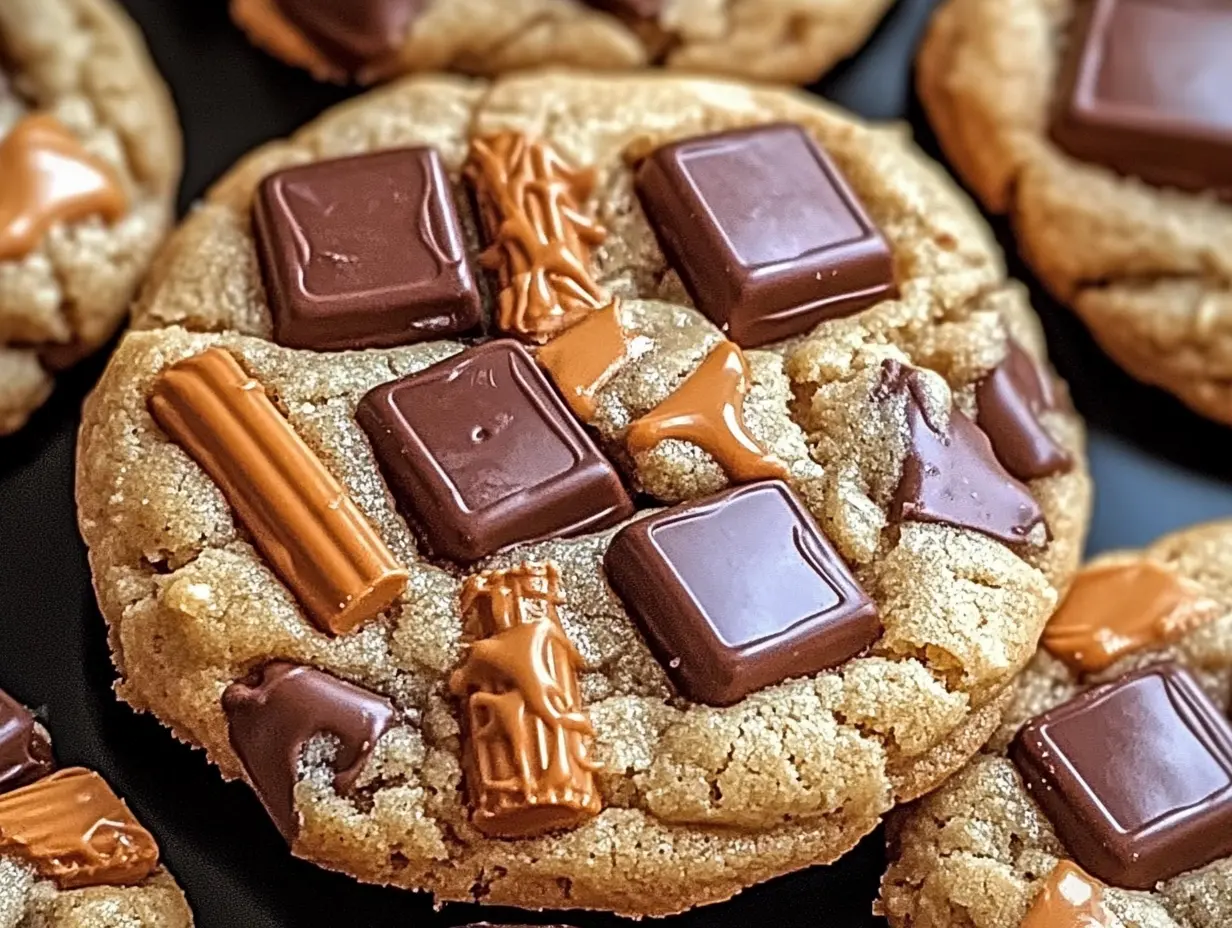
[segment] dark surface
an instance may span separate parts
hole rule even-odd
[[[95,359],[66,377],[56,397],[21,435],[0,441],[0,684],[48,713],[63,762],[89,764],[104,772],[158,837],[204,928],[299,928],[394,925],[446,928],[478,920],[547,924],[571,921],[581,928],[604,928],[627,923],[604,917],[556,918],[452,905],[435,917],[427,897],[363,886],[291,859],[256,798],[242,784],[225,785],[200,754],[175,743],[163,727],[117,703],[109,691],[114,676],[75,525],[72,497],[72,463],[77,407],[103,364]],[[1169,397],[1134,383],[1107,361],[1070,315],[1039,298],[1055,361],[1072,386],[1074,401],[1092,425],[1091,463],[1099,491],[1090,549],[1141,545],[1172,528],[1232,513],[1232,432],[1191,415]],[[294,129],[348,92],[319,84],[251,50],[229,26],[221,0],[126,0],[151,37],[155,55],[172,82],[186,127],[189,154],[182,207],[250,148]],[[838,865],[790,877],[747,892],[732,902],[670,920],[672,928],[746,928],[752,924],[789,928],[867,928],[881,924],[869,914],[883,857],[879,835],[872,836]],[[824,82],[824,92],[870,117],[911,116],[923,144],[932,150],[910,88],[910,55],[933,0],[902,0],[862,55]]]

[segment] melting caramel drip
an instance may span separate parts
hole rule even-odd
[[[592,422],[596,414],[595,393],[615,375],[627,357],[628,343],[619,318],[619,303],[615,300],[607,306],[590,314],[581,322],[544,346],[537,352],[537,360],[547,370],[575,414],[585,422]]]
[[[601,811],[601,801],[593,775],[598,766],[588,756],[594,733],[582,705],[576,674],[584,662],[560,625],[556,607],[562,603],[557,565],[546,563],[485,572],[468,578],[461,600],[469,642],[465,661],[450,679],[451,692],[467,700],[468,734],[468,778],[475,808],[474,825],[487,834],[504,837],[527,837],[577,825]]]
[[[105,884],[124,885],[142,882],[158,865],[159,851],[154,838],[136,821],[129,810],[98,774],[81,768],[69,768],[0,797],[0,852],[15,854],[33,866],[41,877],[53,880],[62,889]]]
[[[1070,861],[1061,861],[1053,868],[1020,928],[1108,928],[1112,921],[1104,904],[1103,886]]]
[[[573,169],[546,143],[532,141],[517,132],[503,132],[473,141],[464,171],[475,187],[485,226],[494,243],[480,256],[483,267],[498,272],[501,285],[498,325],[503,330],[540,344],[608,303],[608,298],[588,271],[592,247],[604,241],[605,232],[580,209],[594,185],[594,171]]]
[[[1044,630],[1043,644],[1050,653],[1083,673],[1100,672],[1125,655],[1143,648],[1162,645],[1179,637],[1220,615],[1218,604],[1203,596],[1199,587],[1158,562],[1140,559],[1093,564],[1080,572],[1067,596]]]
[[[765,452],[748,430],[744,420],[744,400],[751,381],[751,372],[741,349],[733,342],[726,341],[719,344],[688,379],[672,394],[649,413],[633,423],[628,430],[627,447],[632,454],[644,453],[662,441],[673,439],[689,442],[708,452],[720,465],[731,480],[739,482],[788,477],[787,467],[779,459]]]
[[[127,210],[127,198],[113,169],[103,161],[88,153],[75,136],[50,114],[36,114],[24,118],[0,144],[0,260],[16,260],[24,257],[35,248],[52,225],[58,221],[70,222],[97,214],[109,221],[118,220]]]

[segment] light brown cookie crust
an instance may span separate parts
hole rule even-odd
[[[127,215],[111,225],[97,218],[55,226],[24,259],[0,261],[0,435],[17,430],[50,393],[54,372],[93,352],[112,335],[121,322],[139,282],[171,222],[181,162],[179,130],[171,99],[134,25],[112,0],[11,0],[0,5],[0,67],[14,85],[6,92],[0,79],[0,138],[4,137],[23,114],[35,110],[50,112],[81,140],[87,150],[113,166],[130,201]]]
[[[904,452],[904,411],[872,403],[881,362],[889,357],[924,369],[931,402],[974,410],[973,385],[1002,360],[1011,334],[1041,358],[1043,341],[1022,289],[1006,281],[999,254],[972,208],[896,128],[872,129],[812,98],[714,81],[547,73],[484,84],[437,78],[408,79],[333,110],[286,142],[272,143],[242,161],[179,229],[158,261],[136,310],[136,323],[85,410],[78,469],[79,514],[126,699],[206,750],[228,777],[243,777],[218,699],[226,685],[272,657],[312,664],[392,697],[404,716],[382,741],[353,798],[338,797],[323,757],[307,764],[295,796],[303,822],[296,853],[367,880],[429,889],[443,899],[663,914],[731,896],[747,885],[843,854],[896,803],[930,789],[979,747],[998,722],[1005,686],[1032,653],[1042,625],[1076,565],[1090,504],[1080,421],[1068,411],[1047,415],[1046,425],[1079,462],[1074,471],[1032,483],[1053,533],[1042,550],[1016,552],[975,532],[919,523],[890,526],[886,514]],[[726,484],[707,453],[678,441],[630,461],[615,448],[620,431],[696,368],[720,333],[694,309],[661,254],[633,193],[625,152],[708,131],[785,119],[799,122],[830,150],[892,245],[903,296],[772,350],[748,352],[754,383],[746,407],[751,431],[788,463],[793,483],[880,608],[885,630],[871,653],[832,671],[773,686],[726,710],[692,705],[678,697],[603,578],[600,560],[610,534],[519,547],[480,566],[551,557],[562,567],[563,625],[586,659],[580,685],[596,728],[605,811],[566,834],[524,841],[484,841],[469,824],[461,783],[457,713],[444,685],[460,654],[459,574],[422,560],[352,416],[366,390],[458,351],[450,342],[328,356],[269,344],[270,321],[248,221],[254,187],[277,167],[382,147],[432,143],[455,178],[472,135],[513,128],[553,143],[570,161],[599,171],[592,205],[610,235],[593,257],[599,283],[624,298],[622,317],[645,351],[598,394],[598,434],[628,474],[666,499],[690,498]],[[153,379],[166,365],[210,345],[224,345],[261,382],[411,571],[409,590],[393,617],[336,640],[316,632],[249,543],[214,484],[154,426],[145,405]]]
[[[1134,555],[1160,563],[1198,585],[1202,596],[1218,604],[1218,617],[1171,645],[1134,653],[1097,674],[1081,677],[1042,649],[1015,686],[1013,701],[998,732],[984,753],[935,793],[891,819],[891,863],[882,885],[882,903],[894,928],[1016,928],[1056,862],[1068,856],[1045,816],[1028,794],[1013,763],[1003,753],[1020,723],[1074,696],[1083,686],[1116,678],[1131,669],[1163,659],[1174,659],[1190,669],[1219,706],[1228,706],[1232,684],[1232,521],[1192,528],[1161,539],[1141,553],[1108,555],[1095,563]],[[1105,901],[1118,919],[1110,928],[1215,928],[1232,923],[1232,857],[1168,880],[1149,893],[1108,888]]]
[[[160,870],[136,886],[102,886],[60,891],[52,882],[36,879],[30,870],[9,858],[0,858],[0,928],[145,928],[192,928],[193,919],[184,895],[167,871]]]
[[[1106,351],[1134,377],[1169,390],[1200,413],[1232,424],[1232,205],[1206,197],[1153,187],[1067,155],[1048,138],[1055,83],[1076,0],[949,0],[936,15],[919,55],[918,91],[948,159],[989,210],[1010,216],[1024,257],[1056,297],[1077,312]]]

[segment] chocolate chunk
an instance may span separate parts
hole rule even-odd
[[[0,793],[22,786],[47,775],[55,768],[50,745],[45,732],[30,712],[0,689]]]
[[[1004,361],[979,383],[976,392],[978,413],[977,423],[989,438],[997,458],[1012,475],[1022,480],[1042,478],[1068,470],[1072,465],[1072,458],[1042,426],[1038,416],[1055,408],[1055,393],[1047,375],[1018,343],[1011,341]]]
[[[229,724],[230,740],[266,810],[289,843],[294,841],[300,827],[294,804],[294,788],[299,776],[300,756],[306,742],[316,735],[330,735],[337,739],[335,789],[344,795],[353,788],[379,739],[390,726],[396,713],[387,699],[312,667],[277,661],[268,664],[250,678],[230,685],[221,699]]]
[[[1109,884],[1139,890],[1232,853],[1232,726],[1186,671],[1173,663],[1148,667],[1091,690],[1025,724],[1014,741],[1010,752],[1032,796],[1045,812],[1063,843],[1081,866]]]
[[[280,11],[294,25],[303,32],[320,48],[341,64],[352,70],[401,49],[411,24],[425,6],[425,0],[275,0]]]
[[[602,10],[630,19],[654,19],[663,9],[663,0],[586,0],[590,5]]]
[[[804,332],[823,320],[847,316],[895,294],[892,254],[887,244],[832,161],[798,125],[777,124],[689,139],[659,148],[637,170],[636,188],[663,250],[684,281],[698,307],[742,347],[756,346]]]
[[[1026,486],[1009,475],[998,463],[987,436],[955,406],[950,412],[948,425],[944,430],[931,419],[923,394],[919,372],[889,360],[883,365],[880,389],[884,396],[901,395],[905,398],[910,441],[901,479],[891,506],[891,519],[940,523],[977,531],[1009,544],[1024,544],[1044,520],[1042,511]]]
[[[522,346],[508,339],[477,346],[419,373],[376,388],[361,401],[357,415],[402,506],[422,531],[425,544],[437,554],[464,562],[476,560],[512,544],[599,530],[632,515],[632,504],[614,468],[586,434]]]
[[[480,321],[480,297],[466,250],[448,179],[437,152],[428,148],[411,148],[317,162],[283,170],[266,178],[259,189],[254,210],[256,239],[274,323],[274,341],[290,347],[322,350],[388,347],[459,334],[476,327]]]
[[[840,664],[870,646],[880,631],[875,607],[794,493],[778,480],[752,484],[648,516],[622,529],[615,537],[603,561],[608,578],[679,689],[691,701],[726,706],[761,688]]]
[[[1062,71],[1052,135],[1061,147],[1079,159],[1098,163],[1151,183],[1196,191],[1209,190],[1232,194],[1232,60],[1232,5],[1220,0],[1089,0],[1074,21],[1069,57]]]

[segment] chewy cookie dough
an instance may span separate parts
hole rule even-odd
[[[348,4],[315,0],[231,0],[232,17],[256,45],[323,80],[368,82],[414,72],[449,70],[478,75],[492,75],[549,64],[621,71],[652,66],[800,84],[808,84],[860,47],[894,0],[598,0],[354,0]]]
[[[185,897],[170,875],[160,867],[157,843],[99,775],[82,768],[56,769],[49,734],[27,709],[0,690],[0,928],[114,928],[123,924],[145,928],[189,928],[193,922]]]
[[[483,83],[436,77],[403,80],[345,105],[239,163],[172,237],[137,305],[134,324],[85,410],[77,470],[80,517],[125,699],[206,750],[225,775],[251,783],[296,854],[369,881],[430,890],[440,899],[662,915],[726,898],[763,879],[841,856],[897,803],[924,793],[962,765],[998,725],[1005,697],[1077,564],[1090,504],[1081,425],[1046,364],[1036,320],[971,206],[897,129],[871,128],[810,97],[716,81],[544,73]]]
[[[133,24],[111,0],[14,0],[0,4],[0,234],[0,435],[16,431],[50,394],[54,373],[90,354],[112,335],[123,319],[138,284],[170,224],[180,168],[179,132],[171,101]]]
[[[1232,424],[1232,205],[1226,197],[1232,186],[1232,98],[1224,92],[1232,76],[1226,49],[1232,37],[1232,7],[1222,3],[1131,0],[949,0],[937,13],[919,57],[919,92],[947,157],[988,209],[1010,216],[1024,257],[1056,297],[1076,311],[1106,351],[1133,376],[1170,391],[1199,413]]]
[[[1214,928],[1232,923],[1232,729],[1226,716],[1232,684],[1232,522],[1195,527],[1160,540],[1144,551],[1101,556],[1078,574],[1068,596],[1045,629],[1041,651],[1020,679],[1002,728],[984,752],[943,787],[891,822],[891,865],[883,883],[883,906],[894,928],[1071,928]]]

